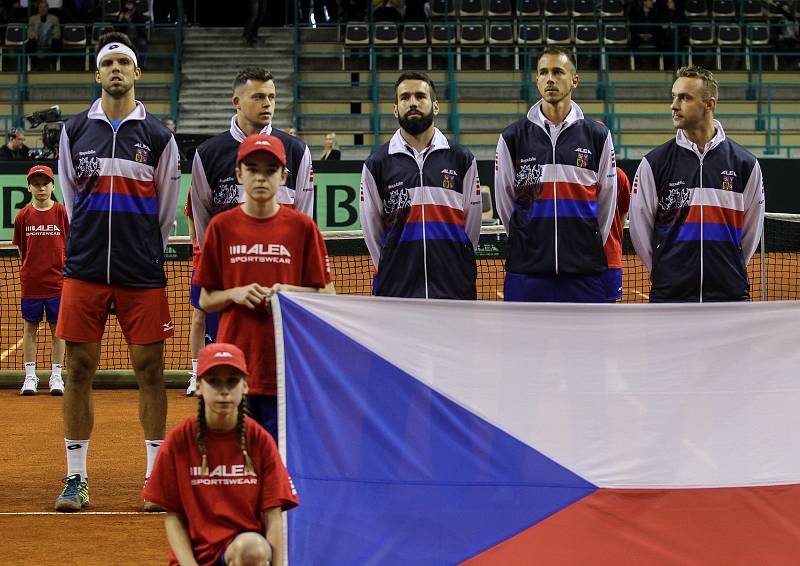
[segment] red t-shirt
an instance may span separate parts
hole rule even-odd
[[[18,246],[22,265],[20,275],[22,298],[48,298],[60,296],[63,282],[66,240],[69,227],[69,222],[65,206],[56,202],[48,211],[37,210],[31,203],[24,207],[15,217],[13,243]]]
[[[269,287],[277,283],[321,288],[331,281],[326,248],[322,236],[313,220],[300,212],[281,206],[275,215],[264,219],[249,217],[239,207],[220,213],[213,217],[206,231],[200,260],[193,282],[202,289],[225,290],[254,283]],[[244,351],[249,371],[248,386],[250,394],[277,395],[276,366],[273,323],[271,313],[265,308],[252,309],[234,304],[220,311],[217,341],[233,343]]]
[[[629,210],[631,195],[630,183],[628,177],[622,169],[617,166],[617,200],[613,223],[604,247],[607,258],[608,269],[618,269],[622,267],[622,252],[623,224],[622,220]]]
[[[250,418],[245,417],[245,432],[247,449],[257,475],[248,475],[236,431],[220,433],[207,430],[205,436],[207,454],[208,476],[200,475],[201,455],[196,441],[197,417],[190,417],[171,431],[161,447],[152,473],[142,494],[143,498],[162,506],[169,511],[185,514],[194,555],[200,566],[216,564],[220,555],[239,533],[251,531],[265,533],[262,512],[275,507],[287,510],[296,506],[299,502],[291,480],[282,462],[276,446],[270,435]],[[170,565],[178,565],[174,553],[170,550]]]

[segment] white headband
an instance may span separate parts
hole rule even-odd
[[[99,70],[101,60],[105,57],[112,54],[125,54],[133,61],[134,67],[138,67],[137,59],[132,49],[123,44],[115,42],[105,44],[98,54],[96,60],[96,65]]]

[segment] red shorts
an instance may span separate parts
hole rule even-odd
[[[160,342],[174,335],[174,326],[171,320],[166,292],[165,288],[139,288],[109,285],[102,283],[69,278],[65,278],[61,298],[61,307],[55,334],[66,341],[80,343],[95,343],[102,339],[109,313],[115,313],[123,333],[129,344],[144,345]]]

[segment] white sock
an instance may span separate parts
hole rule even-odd
[[[51,375],[53,377],[61,377],[62,373],[62,365],[60,364],[52,364]]]
[[[155,461],[159,450],[164,441],[162,440],[145,440],[147,459],[147,467],[145,476],[145,480],[149,478],[152,472]]]
[[[86,463],[89,440],[71,440],[65,438],[65,445],[67,457],[67,475],[80,474],[83,481],[86,481],[88,477]]]
[[[198,359],[193,359],[191,360],[192,366],[191,376],[196,376],[197,373]]]
[[[24,363],[25,372],[25,376],[28,377],[36,377],[36,363],[34,362],[28,362]]]

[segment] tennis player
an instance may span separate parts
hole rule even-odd
[[[201,309],[199,304],[200,288],[195,285],[193,280],[200,254],[200,248],[198,243],[192,215],[191,192],[189,192],[183,213],[187,217],[189,234],[192,241],[192,273],[189,294],[192,314],[189,339],[191,360],[191,370],[186,392],[186,396],[193,396],[196,391],[196,382],[198,358],[199,351],[208,343],[216,341],[218,322],[218,313],[207,313]]]
[[[52,199],[54,176],[51,168],[45,165],[35,165],[28,171],[28,188],[33,200],[17,214],[14,223],[13,243],[18,247],[20,256],[21,311],[24,322],[23,337],[23,347],[25,378],[20,393],[23,397],[37,394],[38,380],[36,372],[37,336],[39,325],[45,313],[52,332],[52,343],[51,347],[52,367],[49,382],[50,394],[60,396],[65,392],[62,376],[62,366],[64,354],[64,342],[56,336],[55,331],[60,306],[66,241],[69,225],[66,208]]]
[[[101,97],[87,110],[69,120],[60,136],[59,171],[64,202],[70,221],[61,308],[56,333],[67,342],[68,372],[63,405],[67,473],[62,491],[54,504],[57,511],[77,511],[89,504],[87,453],[93,422],[92,385],[108,314],[115,313],[129,346],[131,364],[139,385],[140,422],[144,431],[147,458],[146,481],[164,437],[167,405],[163,376],[163,343],[174,332],[165,290],[164,251],[175,217],[180,187],[180,165],[177,145],[170,131],[134,97],[134,87],[141,74],[133,44],[125,34],[110,33],[101,37],[97,45],[95,81],[102,87]],[[145,511],[159,510],[145,501]]]
[[[206,346],[199,354],[198,371],[199,415],[188,419],[170,432],[162,448],[151,478],[144,490],[143,497],[166,508],[165,528],[170,547],[170,564],[231,565],[269,564],[282,565],[285,557],[282,512],[298,505],[297,495],[272,438],[246,414],[246,402],[248,371],[243,352],[233,344],[217,343]]]
[[[200,305],[205,311],[220,312],[218,340],[235,344],[245,352],[250,366],[248,405],[253,418],[277,439],[277,396],[274,332],[269,302],[272,295],[279,291],[296,291],[334,293],[325,245],[321,234],[311,218],[289,207],[280,205],[276,197],[286,177],[286,155],[282,141],[274,136],[259,134],[248,137],[239,147],[236,172],[238,181],[243,184],[247,197],[242,205],[216,215],[209,223],[194,283],[201,287]]]

